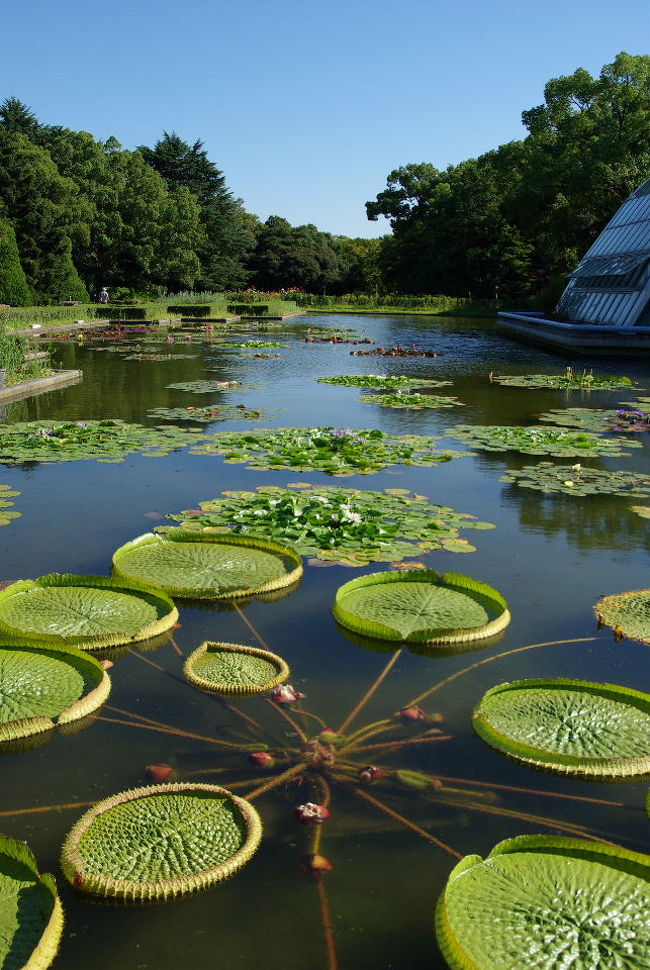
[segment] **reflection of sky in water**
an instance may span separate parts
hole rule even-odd
[[[637,849],[646,836],[643,785],[608,786],[548,777],[507,761],[473,737],[470,712],[483,691],[501,681],[530,676],[563,676],[609,681],[644,689],[650,648],[627,641],[614,645],[610,630],[596,634],[592,607],[600,595],[648,585],[648,523],[627,510],[627,499],[550,497],[499,483],[504,470],[533,463],[531,456],[477,453],[431,468],[394,467],[375,475],[333,479],[321,473],[251,471],[220,459],[176,452],[161,459],[128,456],[122,465],[82,462],[3,468],[0,480],[21,490],[14,507],[24,515],[0,530],[3,581],[52,571],[108,574],[113,549],[162,523],[165,512],[191,508],[225,490],[298,481],[373,489],[403,487],[497,525],[496,530],[466,534],[479,549],[466,557],[438,551],[423,557],[432,569],[467,572],[497,587],[506,596],[514,619],[499,641],[475,652],[441,657],[404,653],[357,723],[389,716],[428,686],[470,664],[532,643],[597,636],[597,640],[518,653],[480,666],[435,694],[425,708],[443,713],[456,740],[405,754],[404,768],[623,802],[626,810],[500,792],[500,805],[590,825]],[[495,387],[486,380],[490,370],[506,373],[561,372],[572,360],[511,341],[490,322],[430,317],[312,316],[306,325],[356,327],[384,346],[414,344],[441,352],[436,359],[351,357],[352,345],[306,344],[283,333],[280,358],[256,359],[194,341],[189,346],[196,358],[157,362],[124,360],[122,355],[57,344],[55,361],[84,369],[83,384],[10,406],[9,420],[115,418],[141,422],[149,408],[199,406],[219,402],[282,410],[259,423],[221,422],[213,430],[322,425],[441,435],[455,423],[535,424],[540,413],[556,406],[612,407],[635,396],[628,390],[584,394]],[[308,846],[281,797],[258,802],[268,836],[254,861],[229,883],[186,900],[157,907],[119,909],[77,901],[64,889],[69,928],[56,968],[68,970],[91,964],[98,970],[178,965],[189,956],[197,970],[213,967],[216,948],[223,966],[305,968],[325,967],[314,888],[296,866]],[[327,878],[341,964],[365,969],[443,967],[431,939],[431,911],[452,860],[369,807],[337,792],[325,850],[336,870]],[[143,765],[169,761],[191,771],[220,765],[222,756],[201,742],[97,722],[81,735],[53,738],[44,748],[18,756],[0,756],[4,777],[0,810],[93,799],[145,783]],[[291,683],[308,695],[307,706],[335,727],[393,655],[362,648],[337,628],[330,611],[337,587],[364,571],[336,567],[307,570],[297,591],[274,602],[250,601],[243,613],[292,667]],[[129,654],[113,667],[113,705],[210,736],[225,730],[230,718],[218,700],[191,690]],[[455,382],[438,392],[456,395],[466,406],[442,411],[396,411],[358,401],[363,389],[318,385],[316,377],[350,373],[401,374]],[[520,821],[449,807],[426,809],[415,799],[391,803],[460,851],[486,853],[500,838],[539,830]],[[177,641],[187,654],[205,639],[249,643],[253,637],[231,606],[182,606]],[[4,817],[1,831],[30,842],[44,870],[57,871],[58,846],[78,811]],[[169,383],[205,379],[246,381],[250,388],[205,396],[167,389]],[[594,467],[650,471],[650,437],[637,436],[645,445],[628,458],[593,460]],[[644,388],[649,376],[642,361],[593,361],[596,374],[629,374]],[[180,661],[166,644],[144,657],[180,673]],[[462,451],[463,445],[448,439],[440,443]],[[257,712],[262,702],[250,701],[245,710]]]

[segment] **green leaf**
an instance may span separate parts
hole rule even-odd
[[[147,787],[121,793],[96,804],[73,827],[63,845],[61,863],[65,875],[76,887],[98,895],[121,898],[128,901],[165,899],[205,888],[230,876],[250,859],[260,842],[262,830],[259,816],[250,804],[218,786],[203,784],[168,784]]]
[[[599,620],[612,628],[617,629],[624,635],[632,639],[646,643],[650,643],[650,588],[607,596],[603,596],[596,605],[596,611]]]
[[[436,934],[443,954],[451,970],[514,970],[520,968],[590,970],[597,968],[641,968],[650,965],[650,925],[647,916],[650,899],[650,857],[609,844],[599,844],[586,840],[532,835],[510,839],[498,844],[484,860],[475,855],[465,857],[452,871],[436,909]]]
[[[615,778],[642,776],[650,771],[650,695],[621,686],[566,679],[517,680],[490,689],[478,703],[473,713],[473,727],[482,739],[501,752],[533,767],[561,774],[608,780]]]
[[[249,696],[267,692],[285,681],[290,673],[288,665],[281,658],[269,651],[243,645],[207,641],[200,645],[187,659],[184,666],[184,674],[191,684],[204,690],[227,695]]]
[[[63,913],[53,877],[48,874],[39,875],[33,854],[25,844],[0,835],[0,964],[4,970],[45,970],[55,957],[63,929]]]
[[[269,540],[240,536],[198,533],[194,531],[177,529],[163,535],[145,534],[119,548],[113,555],[113,567],[117,575],[148,584],[164,590],[171,595],[195,598],[232,598],[289,587],[302,576],[302,559],[291,547]]]
[[[430,570],[407,572],[400,571],[369,574],[339,587],[333,609],[335,619],[345,627],[369,637],[410,642],[451,643],[490,637],[507,626],[510,616],[504,599],[496,590],[484,583],[456,573],[448,573],[442,576]]]

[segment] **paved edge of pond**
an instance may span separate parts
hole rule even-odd
[[[83,378],[83,372],[79,370],[65,370],[43,377],[23,382],[0,389],[0,404],[8,403],[37,395],[44,392],[80,382]]]

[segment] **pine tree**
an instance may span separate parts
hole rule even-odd
[[[12,306],[27,306],[33,302],[33,297],[21,264],[14,230],[8,220],[0,218],[0,303],[8,304]]]

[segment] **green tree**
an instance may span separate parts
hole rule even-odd
[[[33,300],[31,291],[21,264],[14,230],[7,219],[0,218],[0,303],[16,306],[29,306]]]

